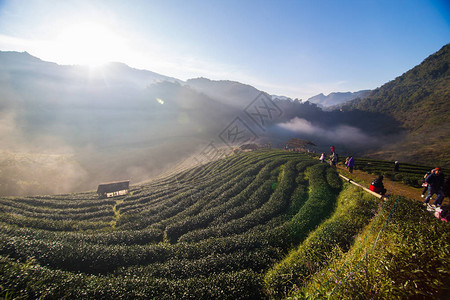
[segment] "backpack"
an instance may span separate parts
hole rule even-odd
[[[449,207],[450,206],[446,205],[439,208],[437,208],[435,212],[435,217],[445,222],[449,222],[450,220],[450,216]]]

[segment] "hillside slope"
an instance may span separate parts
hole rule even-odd
[[[340,185],[337,174],[328,166],[301,154],[279,151],[268,151],[236,155],[160,179],[144,185],[132,187],[130,195],[109,199],[99,199],[95,193],[16,198],[0,198],[0,298],[8,291],[14,297],[37,298],[73,298],[134,299],[138,298],[177,299],[183,298],[208,299],[253,299],[262,297],[262,274],[275,262],[281,259],[293,245],[297,245],[323,220],[333,211]]]
[[[378,112],[392,117],[401,123],[408,133],[396,142],[383,148],[379,151],[369,153],[371,157],[405,161],[418,163],[418,162],[435,165],[450,166],[450,134],[450,107],[449,103],[450,95],[450,44],[443,47],[437,52],[425,59],[422,63],[390,82],[371,92],[367,98],[344,106],[344,110],[358,109],[363,111]]]
[[[49,299],[260,299],[270,296],[282,297],[295,290],[293,285],[304,286],[312,275],[324,272],[333,261],[359,245],[360,237],[356,238],[373,219],[382,224],[388,219],[390,202],[380,210],[378,199],[342,182],[333,168],[308,155],[291,152],[268,150],[234,155],[197,167],[162,177],[146,184],[131,187],[131,194],[114,198],[101,199],[93,192],[62,195],[12,198],[0,196],[0,297],[12,298]],[[432,253],[436,253],[437,261],[424,269],[430,272],[423,281],[434,283],[412,290],[404,289],[403,295],[409,296],[424,292],[434,297],[446,289],[447,274],[432,269],[443,270],[448,262],[449,236],[439,233],[448,231],[448,224],[441,222],[427,236],[427,243],[437,240]],[[424,207],[416,202],[416,214],[427,219],[424,227],[420,222],[412,223],[421,228],[430,228],[435,218],[420,210]],[[386,298],[391,287],[403,290],[403,282],[392,284],[395,274],[384,277],[391,284],[384,291],[380,291],[381,298]],[[413,280],[416,273],[402,271],[402,278]],[[290,263],[292,250],[298,247],[301,254]],[[339,292],[344,299],[351,293],[361,293],[357,290]],[[410,203],[405,201],[398,206],[409,211]],[[400,241],[392,244],[401,250],[405,244]],[[376,248],[382,253],[392,253],[380,247]],[[362,249],[374,249],[370,243]],[[395,262],[403,262],[401,255]],[[278,262],[278,267],[268,272]],[[361,277],[361,283],[369,282]]]

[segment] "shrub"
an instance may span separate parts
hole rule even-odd
[[[343,251],[347,251],[352,243],[355,235],[365,226],[373,215],[376,204],[375,199],[369,195],[364,194],[354,186],[347,186],[346,190],[340,195],[337,209],[333,215],[321,225],[299,246],[297,250],[293,251],[283,260],[272,268],[265,276],[265,287],[270,297],[279,298],[287,295],[292,290],[294,285],[298,287],[303,285],[307,278],[316,272],[322,267],[327,264],[327,257],[329,252],[335,247],[340,247]]]
[[[299,293],[302,297],[309,296],[315,298],[325,296],[340,299],[360,299],[368,297],[383,299],[389,298],[398,299],[442,299],[450,293],[449,284],[450,272],[448,268],[450,261],[450,239],[448,232],[450,225],[437,219],[424,210],[421,203],[400,198],[396,201],[391,200],[383,204],[382,208],[363,235],[356,238],[357,242],[348,253],[338,257],[327,266],[332,271],[322,268]]]

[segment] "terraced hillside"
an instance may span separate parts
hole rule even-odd
[[[399,165],[401,166],[399,170],[393,174],[393,161],[386,161],[362,158],[358,158],[355,163],[355,169],[361,170],[366,172],[370,174],[382,175],[386,178],[394,178],[394,180],[399,181],[406,185],[418,188],[421,188],[425,174],[435,168],[437,166],[426,166],[414,164],[404,163],[403,162]],[[446,175],[450,175],[450,169],[446,168],[442,168],[443,173]]]
[[[3,266],[2,285],[28,297],[125,297],[204,297],[250,298],[261,295],[261,273],[284,255],[289,248],[299,243],[309,232],[332,212],[340,182],[334,171],[310,158],[297,154],[274,151],[234,156],[143,185],[132,187],[130,195],[112,199],[101,199],[94,193],[18,198],[1,198],[0,203],[0,252]],[[315,212],[313,219],[309,211]],[[21,278],[12,280],[8,276]],[[5,263],[9,269],[5,272]]]
[[[133,186],[129,195],[111,199],[101,199],[94,193],[16,198],[0,198],[0,296],[8,298],[78,299],[83,298],[124,299],[257,299],[267,297],[281,298],[319,269],[318,260],[325,261],[333,249],[349,250],[356,236],[377,212],[377,199],[345,186],[343,195],[342,183],[335,170],[306,155],[279,151],[264,151],[236,155],[159,179],[144,185]],[[300,245],[301,263],[283,260],[287,254]]]

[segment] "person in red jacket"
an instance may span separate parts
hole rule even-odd
[[[384,187],[383,182],[383,178],[384,178],[381,174],[379,177],[374,180],[371,184],[369,188],[370,190],[380,194],[384,196],[387,190]]]

